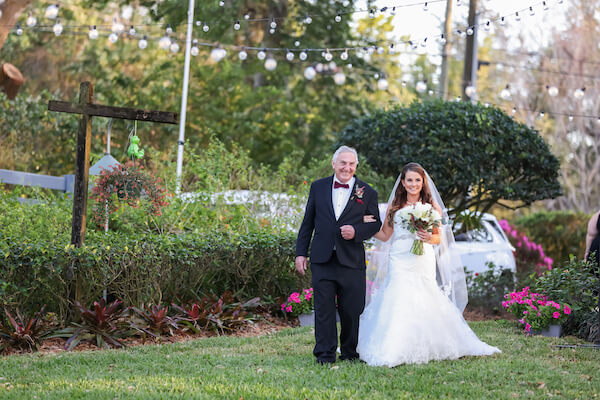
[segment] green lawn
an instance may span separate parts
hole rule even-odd
[[[276,334],[252,338],[221,337],[195,340],[183,343],[133,347],[125,350],[78,352],[41,355],[9,356],[0,359],[0,399],[179,399],[405,399],[422,398],[493,399],[538,398],[587,399],[598,397],[600,390],[600,350],[554,348],[553,344],[578,343],[574,338],[525,337],[512,323],[505,321],[470,322],[481,339],[502,349],[502,354],[489,357],[472,358],[393,368],[371,367],[361,363],[337,363],[334,368],[316,365],[312,355],[313,336],[310,328],[286,329]]]

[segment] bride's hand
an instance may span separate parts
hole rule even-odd
[[[430,243],[431,240],[433,235],[431,232],[428,232],[422,229],[419,229],[417,232],[417,236],[418,236],[420,240],[426,243]]]
[[[366,223],[376,222],[376,220],[374,216],[372,215],[365,215],[363,218],[363,222]]]

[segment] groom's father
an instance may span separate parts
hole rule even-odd
[[[337,333],[336,318],[336,296],[341,325],[340,343],[341,353],[340,360],[353,360],[359,358],[356,350],[359,328],[359,318],[365,306],[366,268],[363,241],[368,239],[380,229],[377,192],[354,175],[358,162],[356,150],[346,146],[341,146],[332,157],[333,176],[320,179],[312,183],[303,220],[297,237],[295,262],[297,271],[301,274],[306,272],[308,249],[313,235],[310,256],[315,312],[315,335],[316,343],[313,352],[319,364],[336,362]],[[363,223],[364,215],[375,215],[378,223]]]

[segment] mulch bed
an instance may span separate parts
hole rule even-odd
[[[244,325],[238,329],[227,334],[227,336],[244,337],[251,337],[262,336],[275,333],[285,328],[299,326],[297,319],[287,319],[274,316],[268,313],[261,315],[259,319]],[[137,337],[133,337],[122,340],[127,347],[156,344],[173,343],[184,342],[197,339],[218,336],[216,332],[202,332],[198,334],[193,334],[177,333],[172,336],[164,336],[158,339],[154,338],[148,338],[144,339]],[[477,321],[507,319],[515,319],[512,315],[505,313],[493,313],[488,310],[467,307],[463,313],[464,317],[467,321]],[[57,338],[45,340],[37,354],[53,354],[64,352],[65,339]],[[83,342],[76,346],[72,351],[96,351],[101,349],[91,343]],[[14,349],[6,349],[3,355],[18,354],[26,354],[30,352]]]

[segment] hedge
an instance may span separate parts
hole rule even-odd
[[[100,298],[105,288],[110,296],[122,299],[125,303],[138,305],[150,302],[187,301],[202,293],[220,293],[231,289],[240,300],[257,296],[273,301],[309,284],[308,277],[299,277],[294,268],[295,235],[291,234],[280,236],[268,233],[254,233],[243,235],[233,235],[221,233],[173,235],[151,235],[129,236],[112,233],[107,234],[88,232],[85,246],[78,248],[55,241],[23,241],[0,235],[0,306],[16,307],[25,312],[37,311],[44,304],[62,320],[68,308],[68,282],[65,275],[73,264],[80,278],[82,303],[88,304]]]

